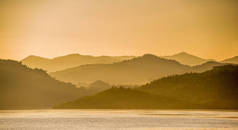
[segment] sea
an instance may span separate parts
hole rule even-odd
[[[60,110],[49,109],[45,110],[0,110],[0,130],[238,130],[238,110],[99,110],[95,109],[89,110],[82,109],[66,110]]]

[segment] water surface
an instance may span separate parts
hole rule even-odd
[[[222,111],[190,110],[0,110],[0,130],[95,130],[93,129],[100,130],[151,130],[149,129],[155,130],[159,129],[164,130],[170,129],[187,130],[213,130],[211,129],[218,130],[238,130],[238,111]]]

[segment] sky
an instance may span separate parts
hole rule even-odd
[[[170,55],[184,51],[204,58],[220,60],[238,55],[238,0],[0,0],[0,58],[20,60],[30,55],[35,55],[49,58],[74,53],[78,53],[88,55],[110,55],[114,56],[119,55],[142,55],[146,53],[150,53],[161,56]]]

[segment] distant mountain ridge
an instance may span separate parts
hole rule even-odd
[[[200,65],[194,66],[193,65],[192,69],[193,67],[192,72],[199,72],[197,73],[202,72],[209,70],[210,70],[217,66],[221,66],[228,65],[226,63],[222,63],[214,61],[210,61],[206,62]]]
[[[125,60],[129,60],[137,57],[133,56],[92,56],[88,55],[72,54],[68,54],[70,55],[60,56],[52,59],[31,55],[22,60],[22,63],[32,68],[37,68],[45,70],[49,72],[53,72],[67,69],[77,67],[81,65],[90,64],[111,64],[117,62],[119,62]],[[178,61],[182,64],[191,66],[195,66],[203,64],[210,61],[214,61],[215,63],[215,60],[209,59],[204,59],[197,56],[195,56],[186,52],[180,52],[182,53],[175,54],[171,56],[163,56],[160,58],[164,58]],[[238,64],[238,56],[237,56],[230,58],[219,62],[225,63]]]
[[[205,59],[189,54],[185,52],[183,52],[170,56],[165,56],[164,58],[175,60],[181,63],[182,64],[193,66],[202,64],[210,60]]]
[[[167,76],[180,74],[192,72],[203,72],[211,69],[215,66],[220,66],[225,64],[213,61],[207,62],[203,64],[191,67],[187,65],[182,64],[176,61],[163,58],[150,54],[145,54],[145,55],[128,60],[111,64],[99,64],[85,65],[56,72],[49,74],[58,79],[67,82],[71,82],[77,84],[78,82],[82,82],[86,83],[93,82],[97,80],[101,80],[113,85],[115,84],[126,85],[134,85],[143,84],[150,81]]]
[[[238,109],[238,66],[226,65],[224,66],[214,67],[214,69],[201,73],[190,73],[186,74],[167,77],[157,80],[145,85],[135,89],[115,88],[110,89],[92,96],[83,97],[73,101],[55,106],[54,108],[61,109],[127,109],[184,109],[188,108],[197,109]]]
[[[97,80],[101,80],[113,85],[116,84],[126,84],[130,85],[137,84],[143,84],[146,82],[162,77],[175,74],[179,74],[184,73],[191,69],[189,66],[180,64],[180,63],[174,60],[170,60],[158,57],[154,55],[150,54],[145,54],[143,56],[124,61],[111,64],[100,64],[84,65],[77,67],[68,69],[61,71],[50,73],[52,76],[59,80],[75,83],[79,82],[86,82],[84,83],[92,82]]]
[[[81,65],[90,64],[108,64],[121,61],[126,60],[133,58],[133,56],[94,56],[75,54],[69,54],[71,55],[67,55],[58,57],[51,59],[30,55],[32,56],[27,57],[21,61],[24,64],[32,68],[39,68],[45,70],[49,72],[53,72],[66,69],[69,68],[76,67]]]
[[[229,58],[222,61],[224,63],[238,64],[238,56],[234,56],[236,57]]]
[[[103,81],[99,80],[96,81],[90,84],[86,87],[84,87],[88,92],[89,95],[96,94],[96,93],[104,91],[113,87],[109,84]]]

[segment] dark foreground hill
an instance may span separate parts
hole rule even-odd
[[[38,68],[51,72],[62,70],[87,64],[108,64],[121,61],[126,60],[133,58],[133,56],[94,56],[75,54],[69,54],[71,55],[62,56],[51,59],[39,57],[40,56],[30,56],[22,60],[22,63],[32,68]]]
[[[105,91],[97,94],[93,96],[86,96],[72,102],[67,103],[59,105],[54,107],[55,108],[68,109],[66,108],[75,109],[79,108],[82,109],[146,109],[167,108],[179,108],[179,106],[184,106],[185,104],[186,103],[180,101],[158,96],[159,95],[154,95],[139,91],[128,88],[112,88],[110,89]]]
[[[173,76],[165,78],[160,79],[152,82],[138,89],[141,91],[147,92],[152,94],[156,94],[162,96],[170,97],[176,99],[188,102],[195,102],[207,107],[218,108],[238,108],[238,101],[237,103],[238,95],[238,66],[227,65],[225,66],[213,67],[215,68],[211,70],[203,73],[193,73],[181,75]]]
[[[0,60],[0,109],[15,109],[38,108],[49,108],[56,104],[62,103],[68,101],[73,100],[81,96],[83,96],[82,92],[83,90],[77,88],[73,85],[69,83],[66,83],[58,81],[49,76],[46,72],[38,69],[31,69],[25,66],[18,62],[9,60]]]
[[[200,109],[204,108],[219,109],[238,109],[238,66],[226,65],[227,66],[215,67],[212,70],[201,73],[192,73],[174,76],[169,77],[160,79],[138,88],[134,89],[113,88],[97,94],[93,96],[79,98],[78,100],[56,106],[55,108],[88,108],[92,109],[97,108],[105,108],[112,109],[110,108],[131,109],[150,109],[161,108],[165,109],[190,108]]]

